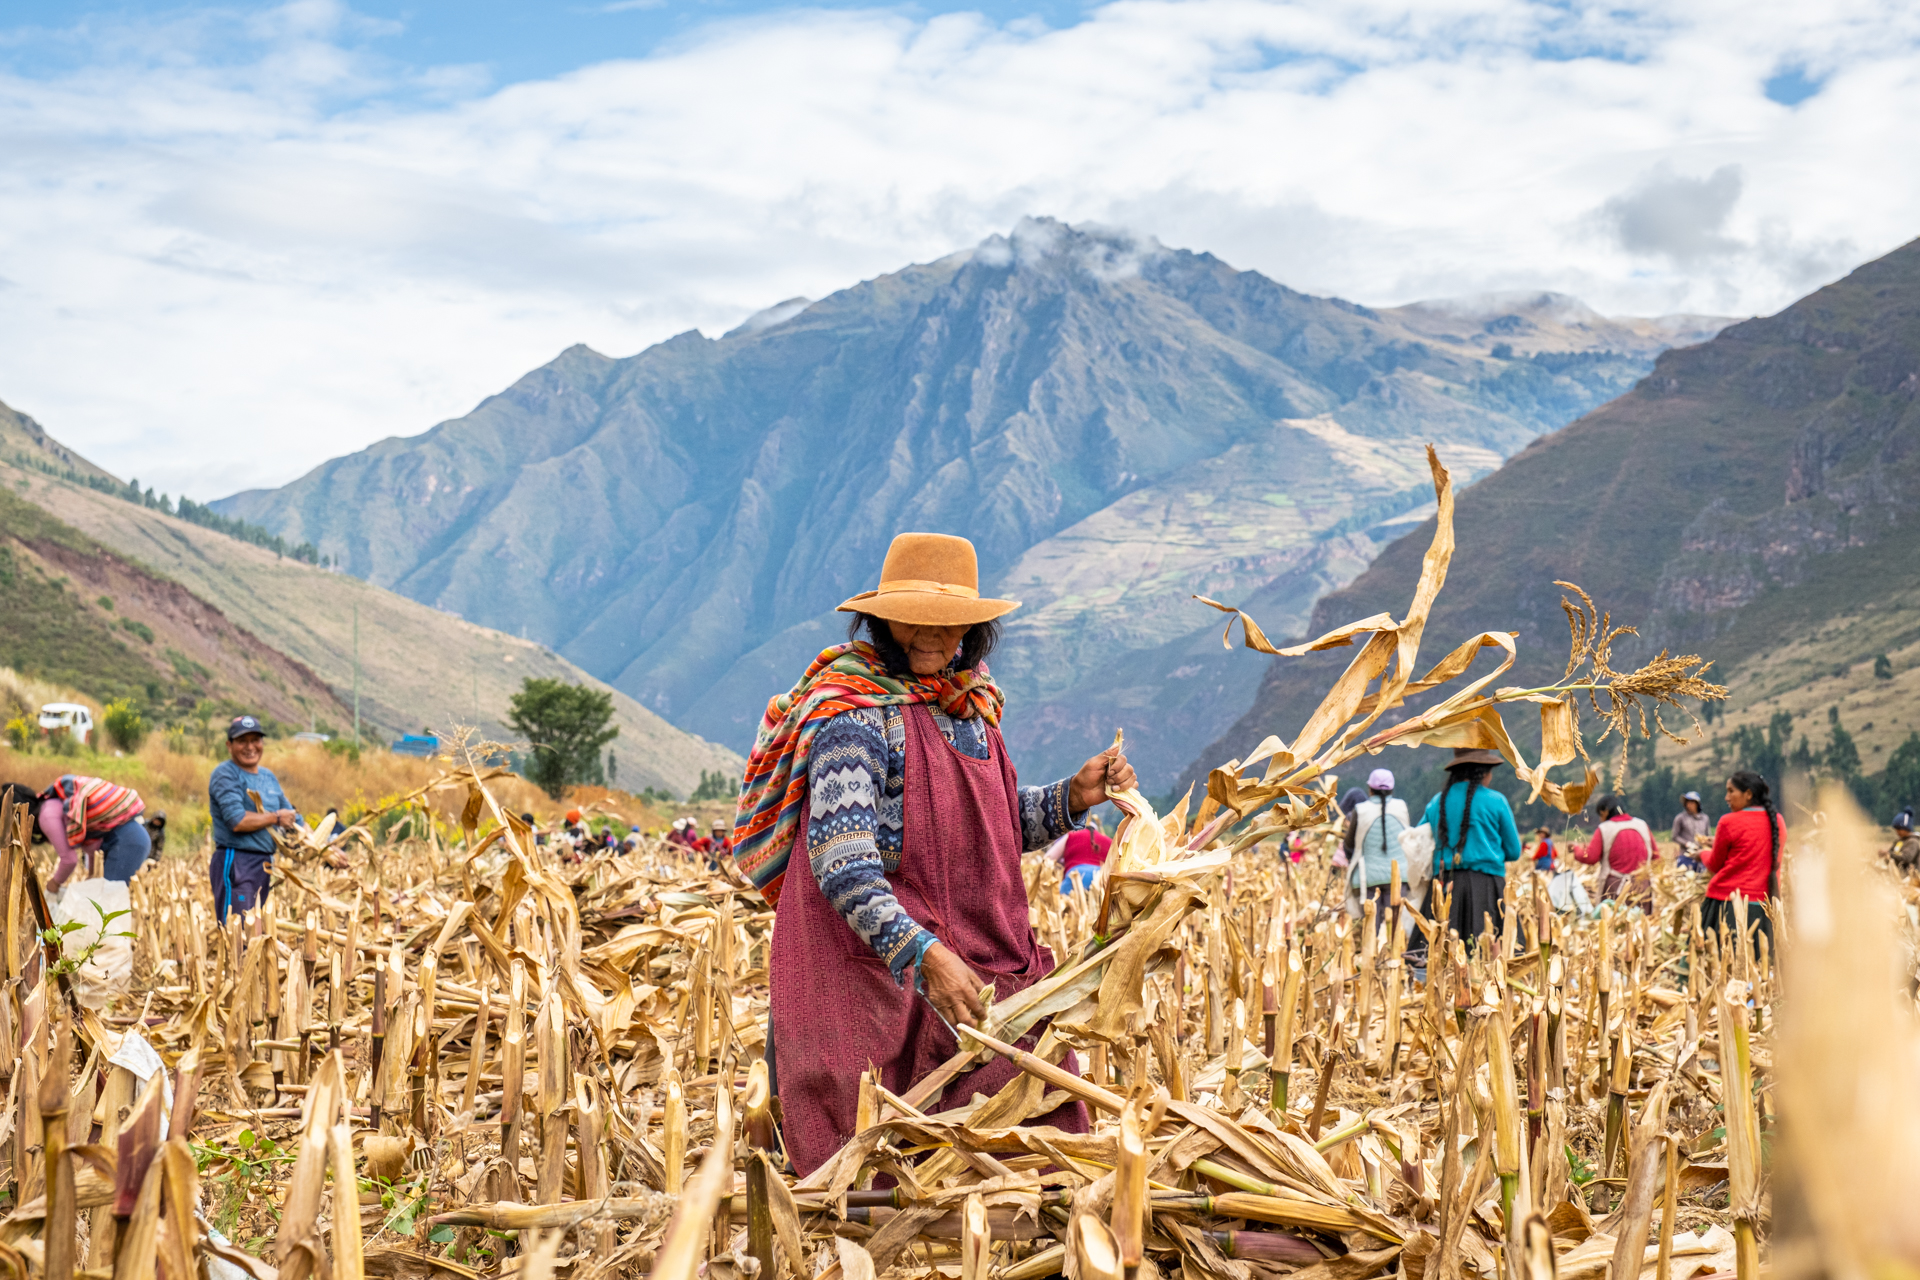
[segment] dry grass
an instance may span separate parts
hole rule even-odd
[[[12,668],[0,666],[0,722],[22,715],[30,721],[36,717],[41,706],[53,702],[73,702],[89,707],[96,725],[100,723],[103,713],[102,705],[95,699],[60,685],[20,674]]]
[[[152,734],[132,756],[90,751],[64,757],[42,749],[21,753],[0,744],[0,779],[43,788],[63,773],[84,773],[131,786],[140,792],[150,810],[165,810],[169,820],[169,853],[198,851],[208,832],[207,782],[219,758],[169,747],[165,735]],[[431,782],[444,773],[447,763],[368,749],[356,761],[316,743],[277,741],[269,742],[263,764],[276,774],[294,805],[314,823],[331,807],[349,822]],[[542,826],[556,825],[567,810],[575,807],[649,830],[664,828],[672,818],[623,792],[578,787],[559,803],[520,778],[501,778],[491,785],[501,804],[515,813],[533,813]],[[453,799],[431,798],[425,802],[439,822],[457,831],[461,804]]]

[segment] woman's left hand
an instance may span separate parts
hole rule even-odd
[[[1074,775],[1069,785],[1069,808],[1074,813],[1081,813],[1107,800],[1112,793],[1125,791],[1136,787],[1137,778],[1121,747],[1117,745],[1088,760]]]

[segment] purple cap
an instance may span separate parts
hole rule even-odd
[[[1394,774],[1387,768],[1377,768],[1370,773],[1367,785],[1370,790],[1391,792],[1394,788],[1395,784]]]

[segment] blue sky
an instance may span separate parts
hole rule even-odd
[[[390,60],[394,71],[460,66],[483,69],[486,84],[497,85],[556,76],[576,68],[613,59],[645,57],[667,43],[711,23],[733,21],[803,6],[757,0],[588,0],[527,3],[514,0],[368,0],[352,7],[366,21],[342,33],[341,43],[376,60]],[[270,3],[229,3],[216,6],[152,2],[112,4],[65,3],[54,0],[7,0],[0,4],[0,30],[10,30],[13,37],[0,44],[0,61],[17,73],[38,76],[82,66],[94,47],[81,33],[198,20],[211,11],[238,16],[268,14],[282,6]],[[1082,16],[1083,6],[1073,0],[999,0],[991,5],[929,2],[886,7],[919,18],[947,12],[976,11],[996,21],[1036,20],[1052,27],[1069,26]],[[229,20],[212,34],[209,52],[223,45],[242,56],[248,43],[241,23]],[[875,7],[852,0],[828,0],[806,8],[851,10]]]
[[[1558,289],[1611,314],[1763,314],[1919,233],[1920,8],[1905,0],[1696,0],[1684,6],[1577,0],[1114,0],[1076,4],[766,5],[744,0],[665,0],[649,5],[357,0],[112,6],[0,0],[0,397],[111,470],[203,499],[289,479],[325,458],[459,414],[577,341],[620,356],[694,327],[715,336],[767,304],[813,296],[967,247],[1032,215],[1125,227],[1312,291],[1379,305],[1505,290]]]

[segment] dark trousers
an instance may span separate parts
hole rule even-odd
[[[215,847],[211,858],[209,870],[218,921],[224,925],[230,910],[247,911],[257,908],[267,897],[271,855],[244,850]]]
[[[143,822],[136,818],[106,832],[102,840],[103,865],[102,872],[105,879],[116,881],[129,881],[151,854],[151,838]]]
[[[1723,945],[1730,946],[1735,942],[1736,918],[1731,900],[1703,899],[1701,910],[1701,923],[1703,931],[1709,939],[1724,933]],[[1746,918],[1749,934],[1765,934],[1768,939],[1770,955],[1774,949],[1772,922],[1765,903],[1750,901],[1746,904]],[[1752,940],[1757,959],[1758,945],[1756,938]]]
[[[1436,907],[1438,895],[1443,886],[1451,890],[1446,928],[1467,941],[1471,950],[1473,939],[1481,932],[1490,916],[1493,933],[1498,935],[1503,927],[1504,878],[1466,869],[1440,870],[1429,884],[1421,912],[1430,920],[1437,920]],[[1409,946],[1409,957],[1417,965],[1424,965],[1425,940],[1417,936],[1412,941],[1418,947],[1420,958],[1414,960],[1415,946]]]

